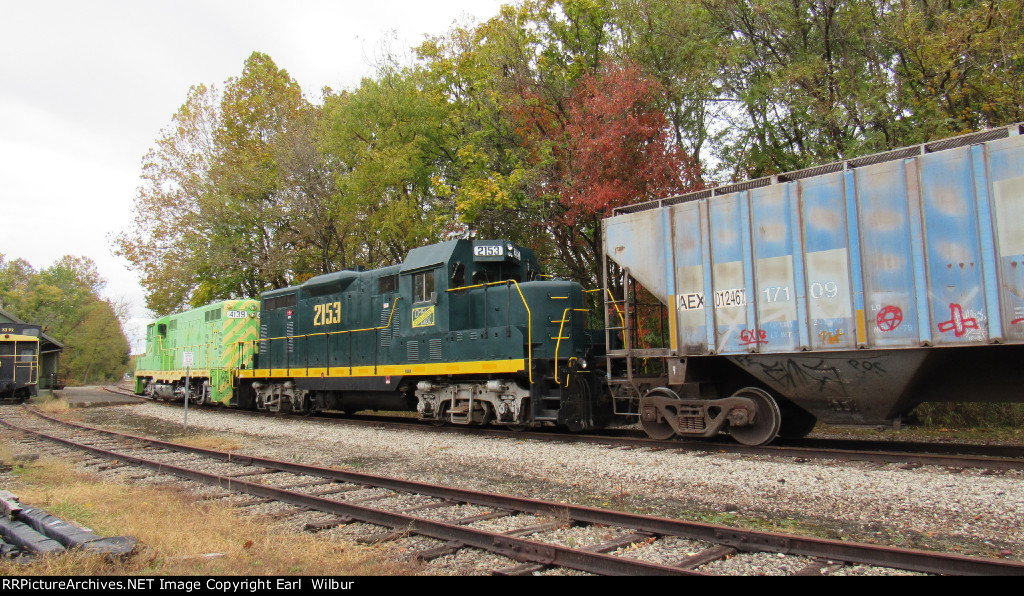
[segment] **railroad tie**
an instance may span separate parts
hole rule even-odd
[[[572,521],[559,521],[557,522],[550,522],[508,531],[501,533],[504,535],[512,537],[517,537],[566,527],[570,527],[576,524]]]
[[[598,553],[607,553],[632,544],[649,540],[655,535],[644,532],[636,532],[630,534],[621,536],[605,542],[584,547],[582,550]]]
[[[492,575],[503,576],[529,576],[541,571],[547,569],[547,566],[530,563],[525,563],[523,564],[492,570]]]
[[[446,500],[438,502],[412,507],[400,510],[397,512],[403,514],[422,510],[442,508],[451,507],[459,505],[460,503],[453,501]]]
[[[371,545],[399,539],[410,535],[410,530],[393,530],[392,531],[361,537],[357,539],[357,543]]]
[[[444,545],[415,552],[413,555],[413,559],[420,562],[428,562],[437,558],[454,553],[459,549],[465,547],[463,543],[455,541],[449,541]]]
[[[466,525],[474,522],[505,517],[509,516],[517,512],[513,511],[497,510],[490,513],[467,517],[455,520],[454,523],[458,525]]]
[[[695,569],[700,566],[716,560],[723,559],[735,555],[738,551],[734,548],[720,545],[705,550],[685,558],[672,566],[684,569]]]
[[[348,516],[339,516],[336,518],[328,521],[307,523],[304,527],[304,531],[313,533],[352,523],[356,520]]]

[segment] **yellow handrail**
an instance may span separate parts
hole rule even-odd
[[[528,375],[530,384],[533,385],[532,368],[532,313],[517,281],[510,279],[509,280],[472,285],[473,286],[464,286],[447,290],[447,292],[451,292],[477,288],[502,285],[514,284],[520,297],[528,316]]]
[[[586,309],[572,308],[568,308],[564,310],[562,317],[561,323],[556,344],[556,348],[554,356],[554,376],[557,384],[561,385],[558,373],[558,365],[561,340],[563,339],[563,334],[564,326],[567,321],[567,316],[570,311],[575,312],[590,312]],[[568,377],[567,379],[567,386],[568,384]]]
[[[615,309],[616,313],[619,316],[622,327],[625,328],[625,324],[624,317],[618,306],[615,301],[610,289],[606,289],[607,292]]]

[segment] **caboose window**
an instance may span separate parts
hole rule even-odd
[[[414,274],[414,287],[413,302],[425,302],[431,300],[434,289],[434,270]]]

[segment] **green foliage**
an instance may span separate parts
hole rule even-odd
[[[365,79],[356,91],[327,97],[324,108],[325,130],[323,150],[331,162],[340,165],[334,173],[336,206],[355,225],[351,232],[359,238],[361,251],[354,256],[364,264],[376,266],[400,262],[410,249],[439,240],[442,233],[454,219],[452,204],[445,187],[446,167],[452,160],[455,142],[450,132],[451,107],[437,88],[429,84],[426,71],[385,65],[379,70],[377,79]]]
[[[311,275],[338,269],[344,233],[336,234],[340,215],[334,208],[331,166],[317,147],[321,122],[320,111],[305,100],[297,83],[266,55],[255,51],[246,61],[241,76],[226,81],[223,95],[214,87],[196,86],[144,160],[143,185],[136,200],[134,225],[115,239],[116,251],[142,273],[149,308],[164,314],[222,299],[255,296],[267,289],[283,287]]]
[[[925,424],[936,427],[957,428],[983,427],[988,428],[1007,428],[1018,429],[1024,426],[1024,404],[1016,403],[981,403],[959,402],[932,402],[919,405],[913,412]]]

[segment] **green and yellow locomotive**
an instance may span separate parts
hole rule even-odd
[[[533,251],[504,241],[456,240],[412,250],[403,264],[369,271],[345,271],[314,277],[301,285],[262,294],[260,341],[254,367],[239,372],[239,405],[274,411],[313,412],[324,410],[416,410],[424,420],[460,424],[539,425],[549,423],[575,430],[603,427],[611,417],[611,403],[602,401],[604,377],[590,366],[604,350],[587,326],[582,287],[573,281],[543,280]]]
[[[169,399],[183,399],[188,386],[190,399],[195,403],[218,403],[230,405],[234,396],[237,372],[253,360],[254,341],[258,336],[258,300],[245,299],[223,301],[175,315],[164,316],[147,326],[147,352],[137,358],[134,393],[152,398]]]

